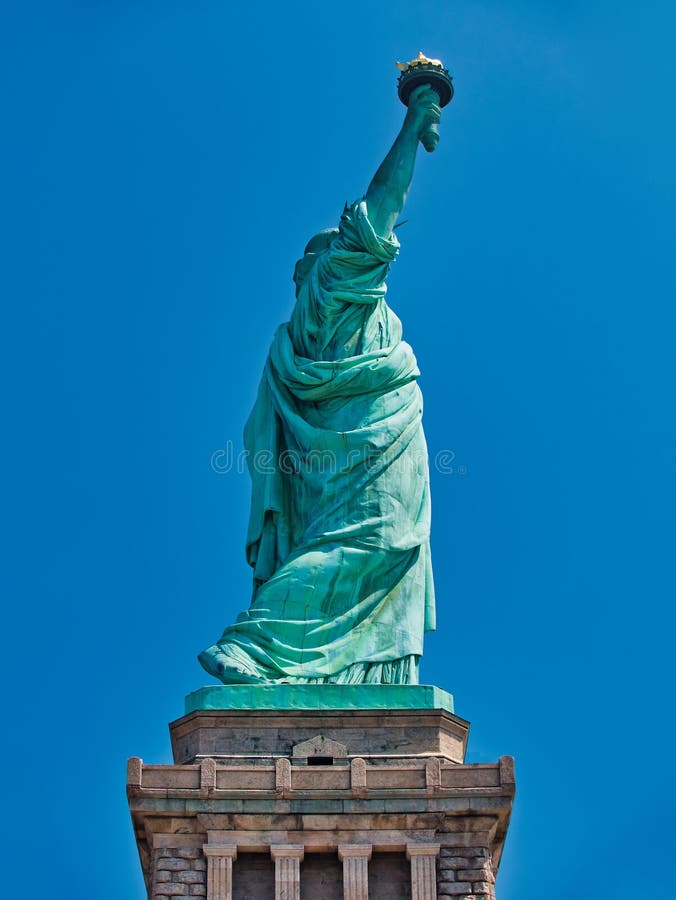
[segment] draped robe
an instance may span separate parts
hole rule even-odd
[[[336,237],[317,258],[299,290],[291,320],[278,328],[270,350],[255,404],[244,431],[252,484],[252,499],[246,551],[254,573],[254,595],[249,609],[227,628],[219,642],[199,655],[205,669],[225,682],[325,682],[416,683],[424,631],[434,629],[434,592],[429,548],[430,508],[427,450],[421,422],[422,398],[417,382],[420,373],[411,347],[402,340],[401,322],[385,302],[386,276],[400,246],[394,234],[384,239],[374,232],[364,200],[345,209]]]

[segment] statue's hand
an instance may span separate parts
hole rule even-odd
[[[405,122],[405,128],[410,129],[423,144],[428,151],[433,150],[438,142],[438,132],[436,128],[441,119],[441,109],[439,105],[439,95],[433,90],[429,84],[423,84],[414,89],[410,95]]]

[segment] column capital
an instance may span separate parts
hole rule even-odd
[[[341,861],[346,858],[365,858],[370,861],[372,854],[372,845],[364,844],[338,844],[338,856]]]
[[[304,857],[304,849],[303,845],[287,845],[275,844],[270,846],[270,851],[272,859],[285,858],[296,858],[302,861]]]
[[[229,858],[233,860],[237,859],[237,846],[233,844],[224,844],[211,843],[203,845],[203,852],[206,857],[222,857]]]
[[[440,849],[440,844],[410,843],[406,845],[406,856],[409,861],[412,857],[431,856],[435,857],[439,855]]]

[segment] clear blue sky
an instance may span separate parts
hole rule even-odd
[[[676,120],[674,115],[676,6],[671,2],[400,0],[330,4],[63,0],[2,4],[3,341],[6,549],[9,563],[3,662],[6,668],[5,804],[6,894],[67,900],[141,900],[144,893],[124,795],[125,758],[169,762],[168,722],[181,714],[184,695],[207,681],[194,658],[249,601],[249,574],[242,554],[250,488],[246,476],[213,472],[211,455],[231,441],[237,449],[271,336],[293,305],[292,267],[309,235],[336,221],[345,201],[361,195],[401,122],[393,62],[424,50],[449,62],[457,96],[444,115],[438,152],[420,157],[388,295],[420,360],[430,454],[450,449],[463,472],[433,473],[433,545],[440,620],[423,660],[422,678],[454,693],[457,712],[472,722],[469,762],[516,756],[518,796],[498,885],[500,900],[623,900],[675,893],[664,854],[673,841],[674,411]]]

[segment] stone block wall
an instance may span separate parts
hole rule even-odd
[[[161,900],[171,897],[207,897],[206,878],[206,863],[201,850],[196,848],[161,848],[152,851],[152,883],[150,895],[153,899]]]
[[[456,900],[494,900],[495,896],[494,886],[495,880],[490,851],[482,847],[442,847],[437,863],[437,889],[438,897],[452,897]]]

